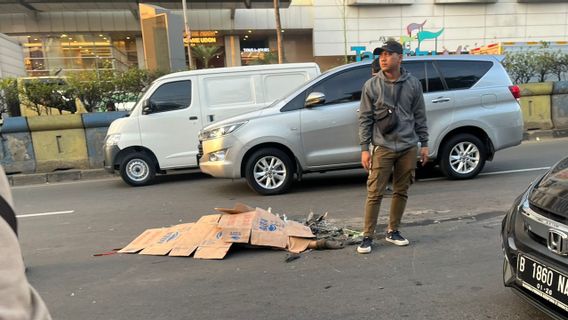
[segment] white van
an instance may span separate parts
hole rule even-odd
[[[318,76],[321,71],[316,63],[296,63],[294,64],[266,65],[210,69],[172,73],[162,77],[153,82],[141,97],[128,117],[115,120],[109,127],[105,141],[105,169],[110,172],[118,171],[125,182],[133,186],[147,185],[153,181],[156,173],[164,173],[171,169],[198,168],[198,133],[201,128],[213,122],[253,110],[262,108],[285,96],[304,83]],[[235,129],[224,128],[229,131]]]

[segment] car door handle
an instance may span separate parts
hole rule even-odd
[[[448,102],[452,99],[449,98],[439,97],[437,98],[432,100],[431,102],[434,103],[439,103]]]
[[[191,116],[190,115],[189,120],[198,120],[198,117],[196,116]]]

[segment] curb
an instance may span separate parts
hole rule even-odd
[[[568,137],[568,129],[555,129],[551,130],[535,130],[525,131],[523,134],[523,141],[542,140],[546,139],[561,138]]]
[[[58,171],[46,173],[22,174],[18,174],[8,175],[8,180],[11,186],[18,186],[38,184],[51,183],[64,182],[68,181],[89,180],[101,179],[114,177],[115,175],[107,172],[103,169],[90,169],[86,170],[72,170]]]

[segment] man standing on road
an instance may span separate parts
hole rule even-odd
[[[361,149],[361,161],[363,166],[369,173],[367,183],[367,197],[365,207],[364,236],[363,243],[356,249],[360,253],[370,253],[381,203],[391,172],[393,173],[393,194],[386,237],[387,241],[400,246],[408,245],[409,241],[403,237],[399,231],[400,222],[406,206],[409,186],[413,182],[419,142],[421,146],[420,151],[420,162],[424,165],[428,159],[428,137],[425,106],[420,81],[401,68],[403,50],[401,44],[393,40],[389,40],[382,47],[375,49],[374,54],[379,56],[381,71],[365,83],[361,100],[359,120],[359,130]],[[393,113],[394,126],[383,126],[385,113]],[[370,143],[373,147],[372,156],[369,150]]]

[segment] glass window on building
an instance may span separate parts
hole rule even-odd
[[[134,36],[126,36],[116,35],[116,40],[107,34],[44,34],[18,37],[24,48],[25,64],[29,76],[46,76],[63,75],[67,73],[88,70],[98,70],[102,69],[123,70],[137,65],[136,47]]]
[[[225,67],[225,58],[224,35],[217,31],[191,31],[191,38],[192,56],[194,65],[197,69]],[[188,61],[187,50],[188,41],[184,38],[184,43],[186,50],[186,61]]]
[[[275,61],[271,61],[273,54],[270,50],[268,40],[268,38],[254,38],[247,35],[241,37],[240,45],[241,49],[241,61],[242,65],[263,64],[273,63]]]

